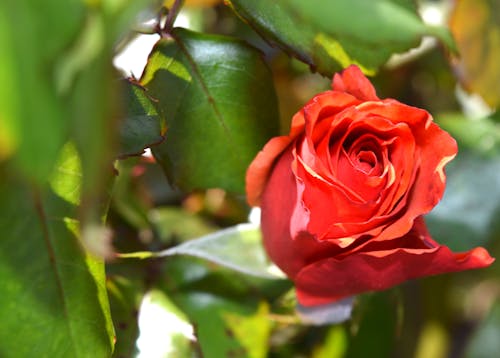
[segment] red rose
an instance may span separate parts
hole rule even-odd
[[[448,248],[433,241],[428,232],[422,216],[430,211],[442,197],[445,186],[444,166],[458,153],[455,140],[434,123],[430,114],[423,110],[405,105],[393,99],[379,100],[372,85],[356,66],[351,66],[333,78],[332,89],[315,96],[293,118],[289,135],[272,138],[248,168],[246,189],[249,203],[262,209],[262,229],[265,247],[270,257],[295,283],[299,302],[305,306],[325,304],[360,292],[385,289],[412,278],[487,266],[494,261],[485,249],[479,247],[464,253],[454,253]]]

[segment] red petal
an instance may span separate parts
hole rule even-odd
[[[423,220],[419,218],[415,221],[415,225],[408,235],[400,239],[392,241],[393,248],[387,248],[391,241],[382,243],[382,250],[366,251],[374,248],[370,242],[360,251],[352,252],[318,261],[306,267],[300,271],[295,279],[298,300],[302,305],[311,306],[323,304],[368,291],[384,290],[408,280],[421,277],[489,266],[494,260],[483,247],[478,247],[463,253],[453,253],[448,247],[437,245],[428,235]],[[404,241],[409,241],[405,247],[399,247]]]
[[[338,246],[325,242],[319,242],[311,235],[304,232],[297,232],[292,234],[291,220],[293,213],[301,203],[297,199],[297,182],[290,168],[293,160],[292,153],[287,150],[282,155],[275,166],[263,193],[261,207],[262,212],[261,219],[261,224],[266,251],[274,263],[280,267],[288,276],[293,278],[300,269],[311,262],[336,255],[339,250]],[[306,214],[296,220],[308,220]],[[299,222],[293,222],[294,226],[300,226]]]
[[[357,65],[351,65],[340,73],[334,75],[332,83],[332,88],[334,91],[345,92],[350,94],[363,101],[375,101],[379,99],[373,86],[369,80],[364,75]]]

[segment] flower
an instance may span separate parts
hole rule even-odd
[[[392,99],[379,99],[372,85],[355,65],[334,76],[331,90],[316,95],[293,117],[289,135],[272,138],[258,154],[249,167],[246,178],[247,199],[249,203],[262,209],[261,221],[264,245],[270,257],[295,283],[299,303],[305,306],[314,306],[332,302],[366,291],[383,290],[412,278],[488,266],[494,261],[485,249],[479,247],[464,253],[454,253],[447,247],[439,244],[430,237],[423,217],[441,200],[445,187],[444,166],[457,154],[457,145],[453,138],[434,123],[430,114],[424,110],[406,105]]]

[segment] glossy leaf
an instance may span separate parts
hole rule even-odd
[[[160,118],[145,90],[138,85],[129,82],[125,82],[124,87],[126,106],[127,109],[123,120],[120,127],[120,148],[118,156],[121,158],[134,155],[141,155],[146,148],[159,143],[164,139],[162,125]]]
[[[455,6],[450,18],[450,28],[455,38],[460,55],[454,62],[459,79],[466,88],[481,95],[488,105],[494,108],[498,108],[500,104],[500,68],[498,64],[500,60],[500,0],[460,0],[455,2]]]
[[[191,240],[179,245],[156,254],[154,256],[161,257],[175,255],[186,255],[199,257],[247,274],[265,278],[282,278],[281,274],[276,272],[268,260],[261,243],[261,236],[260,229],[250,224],[242,224],[229,228],[212,233],[197,239]]]
[[[0,307],[2,322],[0,326],[0,355],[4,357],[33,356],[66,356],[79,357],[98,356],[102,357],[111,355],[114,336],[105,286],[104,265],[102,261],[84,252],[78,239],[79,225],[75,218],[76,210],[73,193],[79,190],[78,159],[73,157],[75,152],[68,146],[58,161],[59,165],[50,186],[38,187],[7,171],[11,168],[0,167],[0,213],[0,229],[2,236],[0,243],[0,294],[3,303]]]
[[[243,192],[245,171],[250,162],[267,140],[277,132],[279,122],[276,98],[270,72],[264,63],[259,52],[240,41],[225,37],[200,34],[178,28],[172,31],[173,40],[161,39],[152,51],[141,82],[148,90],[149,94],[156,99],[159,113],[165,117],[167,125],[166,141],[153,149],[153,153],[175,185],[185,190],[218,187],[235,192]]]
[[[333,73],[353,63],[359,65],[366,74],[374,74],[378,68],[386,62],[393,53],[405,51],[417,45],[422,35],[429,34],[438,36],[450,46],[453,46],[451,38],[446,30],[428,27],[423,24],[408,1],[386,0],[377,1],[349,0],[332,1],[322,0],[309,1],[281,0],[277,1],[255,0],[230,0],[231,7],[266,40],[276,44],[291,55],[310,65],[312,69],[330,77]]]

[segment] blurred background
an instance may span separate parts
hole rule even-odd
[[[496,357],[500,351],[500,269],[497,262],[487,269],[437,276],[408,282],[388,291],[361,295],[356,300],[352,319],[342,324],[327,326],[302,325],[294,314],[294,300],[289,281],[259,279],[237,273],[200,259],[177,256],[146,261],[120,260],[107,265],[113,316],[118,336],[116,356],[162,357],[190,357],[202,351],[205,357],[411,357],[424,358],[457,357]],[[420,15],[427,24],[449,26],[461,56],[452,55],[435,38],[425,37],[417,48],[393,56],[372,79],[380,98],[394,98],[404,103],[427,109],[439,124],[456,138],[459,144],[459,156],[447,167],[448,185],[444,199],[427,218],[434,239],[456,251],[464,251],[476,246],[485,246],[494,258],[500,255],[500,116],[496,110],[500,102],[500,2],[495,0],[473,0],[439,1],[423,0],[417,2]],[[243,196],[236,196],[219,189],[184,193],[170,187],[158,166],[147,156],[119,161],[119,172],[129,174],[118,176],[109,217],[114,233],[114,245],[119,252],[161,250],[225,227],[248,221],[250,210]],[[278,95],[282,133],[287,133],[291,116],[315,94],[329,88],[331,79],[312,72],[308,66],[267,43],[219,0],[186,1],[176,21],[176,25],[204,32],[229,35],[244,39],[262,51],[272,71]],[[122,43],[114,60],[115,67],[128,76],[140,77],[148,54],[159,35],[133,35]],[[146,22],[155,15],[145,12],[141,21]],[[134,313],[140,318],[136,327]],[[131,343],[138,335],[137,346]]]

